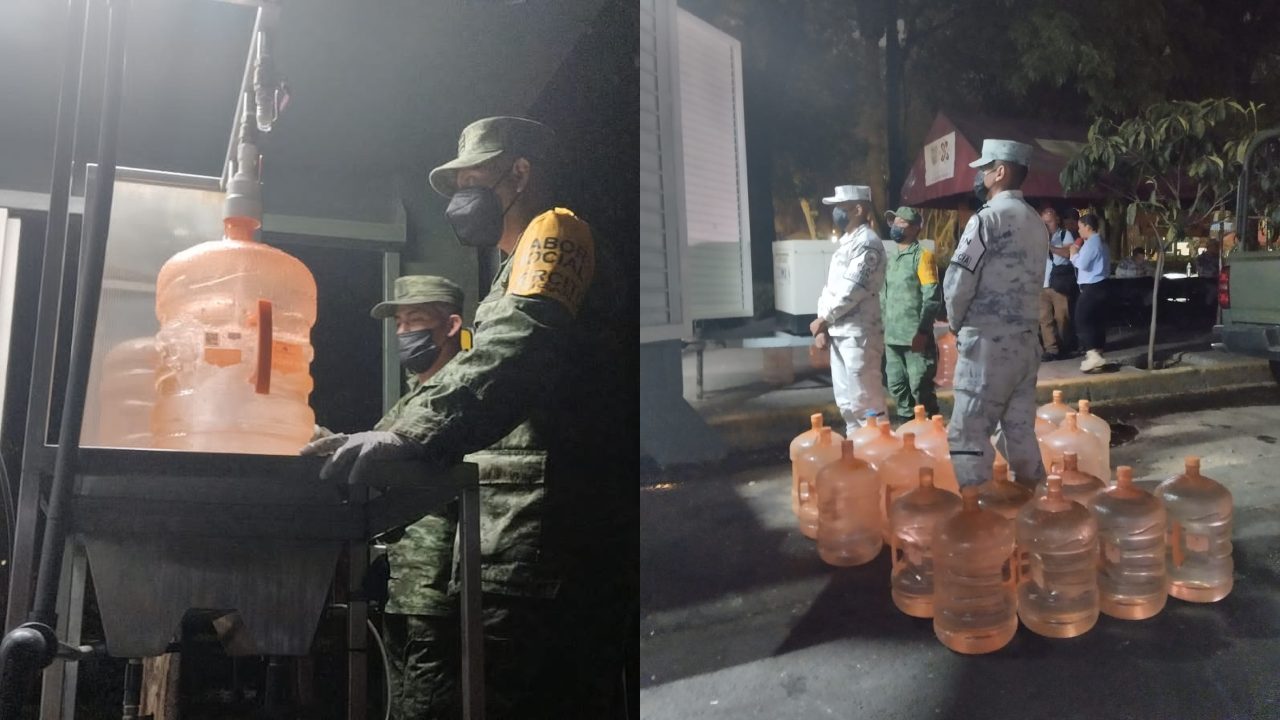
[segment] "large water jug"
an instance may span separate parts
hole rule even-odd
[[[810,448],[816,443],[821,429],[825,426],[823,417],[821,413],[815,413],[810,416],[811,428],[797,435],[789,445],[789,456],[792,466],[792,484],[791,501],[793,512],[798,518],[800,511],[800,502],[799,495],[800,487],[798,459],[801,453]],[[837,443],[842,442],[844,438],[832,430],[832,442]]]
[[[1035,419],[1034,432],[1038,442],[1042,442],[1050,434],[1058,429],[1057,426],[1038,415]]]
[[[1036,416],[1056,426],[1060,425],[1068,412],[1072,412],[1072,408],[1063,401],[1064,393],[1060,390],[1052,390],[1052,401],[1037,408]]]
[[[889,510],[892,560],[891,581],[891,592],[894,603],[903,612],[914,617],[933,618],[934,583],[933,578],[933,538],[937,523],[957,511],[962,504],[959,495],[934,487],[933,474],[928,468],[920,468],[919,485],[894,500]]]
[[[155,399],[155,380],[159,357],[154,336],[126,340],[116,345],[104,355],[98,394],[100,411],[95,438],[86,438],[85,444],[121,448],[149,448],[153,446],[151,420]]]
[[[993,465],[992,477],[989,481],[978,486],[978,500],[980,507],[997,513],[1011,521],[1015,520],[1019,511],[1032,497],[1033,493],[1030,489],[1010,480],[1008,464],[998,458]]]
[[[1047,495],[1035,498],[1020,510],[1017,519],[1017,543],[1019,555],[1018,614],[1023,623],[1034,632],[1048,637],[1065,638],[1081,635],[1094,627],[1099,615],[1097,522],[1087,508],[1062,496],[1062,478],[1051,474],[1047,480]]]
[[[821,559],[826,563],[837,566],[851,566],[863,564],[872,560],[879,554],[882,547],[881,519],[878,510],[879,486],[875,471],[868,464],[854,457],[853,441],[845,440],[841,444],[841,455],[839,459],[827,465],[818,472],[816,482],[818,509],[817,548]]]
[[[934,415],[924,429],[916,433],[915,446],[937,459],[950,458],[949,445],[944,417],[940,415]]]
[[[1049,435],[1040,445],[1043,463],[1047,473],[1054,466],[1063,467],[1063,456],[1067,453],[1076,453],[1080,470],[1098,478],[1110,478],[1110,470],[1104,463],[1102,452],[1098,438],[1078,427],[1076,413],[1072,411],[1067,413],[1059,429]]]
[[[1110,452],[1111,430],[1110,425],[1107,421],[1092,413],[1090,401],[1085,398],[1078,401],[1079,410],[1077,414],[1077,424],[1079,428],[1095,436],[1098,440],[1098,444],[1101,450],[1102,458],[1102,465],[1110,470]]]
[[[1017,628],[1015,582],[1013,565],[1015,544],[1014,524],[998,514],[979,507],[977,486],[967,486],[961,490],[963,508],[937,524],[933,542],[934,572],[934,633],[944,645],[957,652],[971,654],[992,652],[1006,645],[1013,637]]]
[[[151,421],[157,447],[193,451],[296,455],[312,436],[315,416],[307,402],[313,384],[308,370],[313,354],[308,338],[316,317],[316,286],[312,275],[301,262],[280,250],[253,240],[257,222],[244,217],[227,220],[223,240],[203,243],[176,254],[162,267],[157,280],[156,312],[161,328],[156,337],[161,356],[156,382],[157,398]]]
[[[903,434],[909,432],[914,434],[918,437],[929,429],[930,424],[924,405],[916,405],[913,409],[913,419],[902,424],[898,429],[894,431],[895,435],[901,438]]]
[[[918,486],[921,468],[926,468],[931,471],[934,482],[938,488],[958,494],[959,488],[953,471],[948,475],[938,473],[939,461],[915,447],[914,433],[905,433],[902,438],[902,447],[886,458],[878,467],[878,476],[883,493],[882,504],[882,516],[885,532],[885,541],[889,542],[889,529],[888,512],[893,500],[905,492]]]
[[[1069,500],[1080,503],[1087,508],[1091,508],[1097,496],[1106,489],[1105,481],[1093,475],[1081,471],[1078,466],[1078,459],[1075,453],[1067,452],[1062,455],[1061,461],[1052,468],[1045,467],[1047,471],[1059,475],[1062,481],[1063,494]],[[1041,482],[1037,487],[1036,496],[1044,496],[1047,492],[1047,482]]]
[[[937,322],[935,326],[935,336],[938,352],[938,359],[934,382],[938,388],[948,388],[953,385],[954,373],[958,358],[956,336],[950,332],[949,327],[946,322]]]
[[[1156,487],[1155,495],[1163,500],[1168,514],[1167,554],[1170,583],[1169,593],[1176,598],[1192,602],[1215,602],[1227,596],[1233,588],[1232,528],[1233,498],[1228,488],[1200,473],[1200,458],[1192,456],[1185,459],[1185,472],[1171,477]]]
[[[1098,523],[1100,554],[1098,577],[1101,612],[1115,618],[1139,620],[1152,617],[1164,608],[1168,595],[1168,578],[1166,564],[1166,509],[1158,498],[1133,484],[1131,466],[1121,466],[1116,469],[1116,483],[1098,496],[1094,502],[1093,511]]]
[[[833,440],[838,436],[828,427],[821,427],[816,443],[801,452],[797,460],[799,471],[799,486],[797,493],[799,504],[798,520],[801,533],[812,539],[816,539],[818,526],[818,509],[816,489],[816,479],[819,472],[825,467],[841,457],[840,445]]]
[[[855,452],[862,458],[863,447],[866,443],[880,439],[881,433],[875,411],[868,411],[861,426],[849,433],[848,438],[855,442]]]
[[[902,440],[893,435],[889,421],[881,417],[876,425],[877,434],[874,438],[859,445],[855,444],[855,449],[859,458],[868,463],[878,470],[887,458],[902,447]]]

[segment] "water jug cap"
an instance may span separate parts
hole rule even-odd
[[[915,439],[916,435],[912,432],[907,432],[902,435],[903,446],[907,448],[915,448]]]
[[[1065,470],[1078,470],[1078,455],[1074,452],[1065,452],[1063,455],[1063,466]]]
[[[971,511],[979,509],[978,500],[978,487],[974,485],[961,486],[961,495],[963,502],[963,509],[967,511]]]
[[[881,418],[878,424],[881,436],[887,437],[891,435],[892,429],[888,420]]]
[[[1061,476],[1054,474],[1050,474],[1047,478],[1046,482],[1047,492],[1047,497],[1054,500],[1058,500],[1062,498],[1062,480]]]
[[[1185,459],[1185,468],[1189,475],[1193,472],[1198,473],[1200,469],[1201,461],[1200,457],[1196,456],[1187,456]]]
[[[831,441],[831,428],[827,427],[823,427],[819,429],[818,442],[817,444],[823,446],[830,445]]]
[[[853,458],[854,454],[854,441],[846,439],[841,442],[841,455],[843,459]]]
[[[993,462],[993,479],[999,481],[1006,480],[1009,475],[1009,468],[1008,463],[998,458]]]
[[[913,410],[914,414],[914,419],[917,421],[924,422],[928,417],[926,413],[924,405],[916,405]]]
[[[1063,396],[1063,390],[1052,390],[1052,398],[1055,403],[1061,403]]]
[[[933,487],[934,483],[934,473],[932,468],[928,467],[921,467],[919,470],[919,483],[920,487]]]
[[[1091,410],[1091,402],[1087,399],[1080,399],[1078,402],[1079,414],[1090,414]]]
[[[1073,429],[1077,427],[1077,413],[1073,412],[1068,412],[1065,414],[1064,425],[1065,426]]]
[[[1132,466],[1118,466],[1116,469],[1116,485],[1119,487],[1127,487],[1132,485]]]
[[[811,428],[815,431],[820,429],[824,425],[822,413],[815,413],[810,416],[811,424]]]

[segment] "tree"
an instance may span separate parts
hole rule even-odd
[[[1087,141],[1060,174],[1063,187],[1069,192],[1099,187],[1129,202],[1129,225],[1139,209],[1151,213],[1165,229],[1163,241],[1157,241],[1157,257],[1148,348],[1148,369],[1154,369],[1154,351],[1158,310],[1158,290],[1167,250],[1187,235],[1188,227],[1206,222],[1214,213],[1225,209],[1232,200],[1247,144],[1258,131],[1258,104],[1243,105],[1230,99],[1213,99],[1196,102],[1186,101],[1163,102],[1150,106],[1139,115],[1118,123],[1101,117],[1088,130]],[[1275,187],[1277,170],[1271,167],[1265,174],[1264,187]]]

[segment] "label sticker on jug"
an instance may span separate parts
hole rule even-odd
[[[1208,552],[1210,544],[1210,540],[1208,535],[1187,533],[1185,539],[1187,550],[1193,552]]]
[[[1121,560],[1121,551],[1117,544],[1112,542],[1104,543],[1104,552],[1107,562],[1114,564],[1118,564]]]

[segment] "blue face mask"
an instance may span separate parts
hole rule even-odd
[[[849,218],[847,211],[843,208],[839,207],[835,207],[832,212],[833,220],[837,231],[842,232],[848,224]]]
[[[898,225],[894,225],[890,227],[890,239],[896,242],[900,242],[904,241],[906,228]]]

